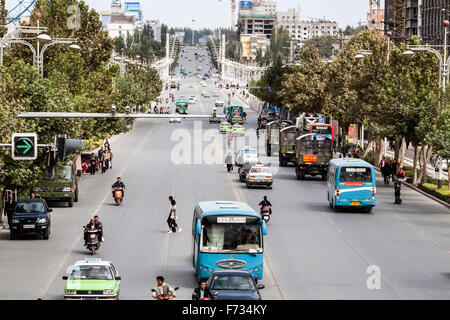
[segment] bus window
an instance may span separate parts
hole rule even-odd
[[[207,217],[202,220],[203,227],[200,252],[215,252],[219,253],[235,251],[244,252],[255,251],[262,252],[262,239],[260,227],[255,218],[253,222],[248,221],[245,223],[216,223],[216,217],[212,216],[211,217]]]
[[[340,172],[339,181],[340,183],[351,182],[372,182],[372,175],[371,168],[365,167],[342,167]]]

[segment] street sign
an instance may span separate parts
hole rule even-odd
[[[14,133],[11,140],[12,142],[12,158],[15,160],[36,160],[38,155],[37,148],[37,133]]]

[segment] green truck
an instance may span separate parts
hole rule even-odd
[[[279,134],[279,163],[281,167],[286,167],[289,162],[296,164],[295,143],[296,145],[297,130],[296,126],[290,126],[280,129]]]
[[[181,114],[187,114],[188,112],[188,101],[178,101],[176,104],[176,113]]]
[[[276,152],[280,150],[279,149],[280,129],[288,126],[293,125],[293,122],[289,120],[283,120],[277,119],[279,120],[272,121],[267,123],[265,129],[266,127],[266,152],[267,156],[271,156],[274,151]]]
[[[327,138],[323,140],[317,140],[313,133],[307,133],[296,138],[295,148],[296,162],[296,175],[298,180],[303,180],[306,175],[314,176],[318,175],[322,175],[322,180],[326,180],[328,169],[328,163],[333,157],[333,147],[332,140]]]
[[[78,202],[79,196],[79,180],[81,176],[81,170],[76,163],[81,162],[80,156],[77,161],[71,162],[65,165],[56,167],[54,176],[50,177],[46,176],[39,180],[36,186],[32,190],[36,197],[44,198],[47,202],[52,201],[58,201],[67,202],[69,207],[73,207],[74,202]]]

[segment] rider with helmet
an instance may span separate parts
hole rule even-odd
[[[268,208],[269,206],[269,213],[272,214],[272,208],[271,210],[272,205],[268,199],[267,200],[267,196],[264,196],[263,200],[259,203],[260,208],[261,206],[261,212],[263,208],[267,206]]]

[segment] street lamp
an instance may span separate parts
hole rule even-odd
[[[406,58],[410,58],[414,56],[415,55],[414,51],[410,50],[406,50],[401,54]]]
[[[37,41],[41,43],[41,44],[45,44],[49,43],[53,41],[51,37],[48,34],[42,33],[40,34],[36,37]]]
[[[74,51],[81,51],[81,47],[80,46],[76,44],[73,44],[69,46],[69,50],[70,49]]]

